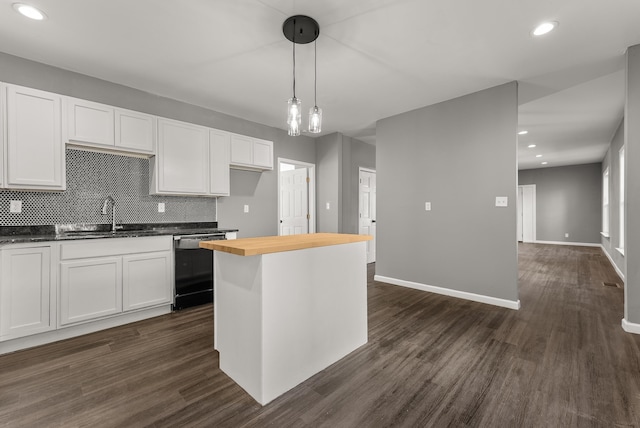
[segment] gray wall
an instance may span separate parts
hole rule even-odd
[[[376,164],[376,147],[353,138],[343,136],[343,141],[342,186],[342,218],[340,232],[358,234],[359,230],[359,167],[375,170]]]
[[[536,239],[540,241],[571,242],[600,244],[602,217],[602,164],[597,162],[592,164],[534,169],[518,171],[518,185],[536,184]],[[565,238],[565,233],[569,233],[569,238]]]
[[[156,115],[274,141],[274,158],[281,157],[315,164],[315,139],[306,136],[294,137],[287,136],[286,131],[270,127],[203,108],[73,72],[49,66],[6,54],[0,52],[0,81],[16,84]],[[278,234],[277,189],[277,171],[260,173],[241,171],[231,171],[231,197],[218,198],[218,220],[221,227],[238,228],[240,237],[271,235]],[[247,203],[250,207],[250,212],[244,215],[242,207]]]
[[[640,44],[627,49],[627,70],[626,74],[627,82],[626,86],[627,92],[625,110],[625,129],[624,133],[625,145],[626,175],[625,198],[626,210],[625,217],[626,221],[625,260],[626,281],[625,286],[625,319],[630,323],[640,324]]]
[[[513,301],[518,301],[517,243],[516,238],[516,183],[517,82],[500,86],[382,120],[377,123],[377,140],[376,147],[378,234],[376,273],[383,276]],[[510,204],[505,208],[495,208],[495,196],[508,196]],[[432,211],[424,211],[425,201],[431,201]]]
[[[376,147],[353,138],[338,133],[334,133],[317,139],[316,152],[319,180],[317,197],[318,217],[318,232],[358,233],[359,199],[359,167],[375,169]],[[330,210],[326,209],[326,202],[330,202]]]
[[[624,120],[619,126],[611,142],[606,155],[602,163],[601,173],[604,173],[605,169],[609,166],[609,202],[610,210],[609,237],[601,236],[600,242],[604,250],[609,256],[619,271],[626,276],[624,262],[624,257],[616,249],[619,245],[620,238],[619,221],[620,184],[619,177],[620,173],[619,156],[619,152],[624,143]]]
[[[333,133],[317,139],[316,148],[317,170],[317,193],[316,197],[317,215],[317,231],[336,233],[340,231],[340,212],[342,173],[342,135],[338,133]],[[330,209],[326,210],[326,203],[330,203]]]

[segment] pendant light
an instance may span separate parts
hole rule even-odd
[[[314,19],[304,15],[296,15],[287,18],[283,24],[283,32],[286,38],[293,43],[293,96],[288,101],[287,117],[288,135],[293,136],[299,136],[301,131],[301,101],[296,97],[295,60],[295,44],[307,44],[316,40],[319,35],[319,25]],[[322,111],[316,105],[310,112],[310,116],[309,131],[315,133],[320,132],[321,118]]]
[[[295,78],[295,40],[293,46],[293,96],[288,101],[288,113],[287,115],[288,133],[289,136],[300,136],[301,114],[301,101],[296,97],[295,90],[296,79]]]
[[[317,39],[314,43],[314,107],[311,108],[309,112],[309,120],[308,131],[311,133],[321,133],[322,117],[322,109],[318,108],[317,103]]]

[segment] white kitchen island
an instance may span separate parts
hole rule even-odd
[[[210,241],[199,243],[202,248],[214,250],[214,346],[219,352],[220,368],[257,401],[264,405],[345,356],[367,342],[366,241],[372,238],[367,235],[317,233],[313,234],[240,239],[227,241]]]

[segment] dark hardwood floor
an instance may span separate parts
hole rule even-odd
[[[640,336],[624,333],[620,325],[623,314],[623,289],[603,286],[602,282],[621,282],[599,248],[520,244],[520,311],[515,311],[374,282],[372,264],[369,268],[369,343],[262,408],[218,369],[218,355],[212,348],[212,306],[189,310],[0,357],[0,426],[17,427],[264,427],[578,427],[640,426]]]

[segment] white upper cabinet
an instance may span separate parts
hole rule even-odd
[[[253,156],[252,152],[253,148],[253,141],[251,137],[235,134],[231,134],[231,155],[230,160],[233,165],[253,165]]]
[[[155,118],[147,114],[131,111],[89,101],[72,98],[65,98],[66,130],[66,140],[75,145],[102,148],[110,150],[150,155],[154,154],[155,144]]]
[[[204,127],[167,119],[158,119],[158,142],[157,153],[152,174],[152,192],[158,194],[191,195],[208,195],[210,179],[209,174],[209,129]]]
[[[88,101],[71,98],[66,98],[67,136],[69,141],[88,143],[107,146],[114,146],[114,111],[113,107]]]
[[[272,170],[273,168],[273,142],[254,138],[253,145],[253,164],[257,167],[261,167],[265,169]]]
[[[228,196],[230,192],[230,173],[229,169],[230,133],[223,131],[168,119],[158,118],[158,142],[157,153],[152,166],[151,183],[152,194],[159,194],[193,196]]]
[[[116,148],[125,149],[141,153],[146,153],[151,154],[155,153],[155,144],[156,120],[154,116],[132,111],[120,109],[115,109],[115,139],[114,143]]]
[[[12,189],[39,190],[64,190],[66,186],[64,170],[65,157],[61,131],[61,96],[43,91],[12,85],[6,85],[6,130],[7,138],[6,145],[5,176],[4,187]]]
[[[4,163],[5,139],[5,127],[6,117],[5,113],[6,93],[6,89],[4,84],[0,83],[0,188],[4,187]]]
[[[230,192],[230,133],[223,131],[212,129],[210,131],[210,186],[209,190],[212,195],[223,196],[229,196]]]
[[[231,153],[230,160],[232,168],[251,170],[273,170],[273,142],[256,138],[235,134],[231,134]]]

